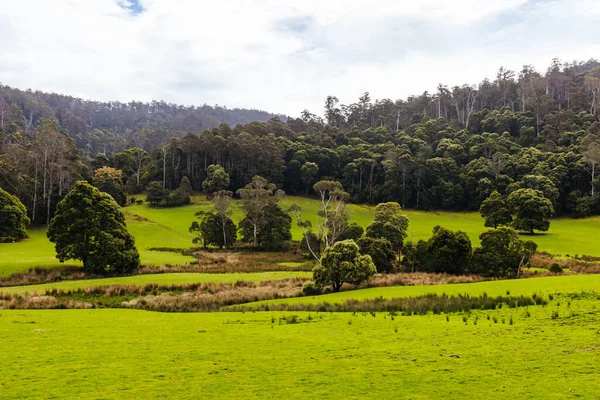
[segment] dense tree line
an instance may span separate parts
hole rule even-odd
[[[201,123],[172,128],[139,126],[121,121],[138,112],[136,107],[123,105],[112,124],[119,137],[110,139],[110,152],[80,142],[80,136],[91,137],[91,132],[79,130],[55,113],[40,113],[41,117],[28,118],[27,107],[2,95],[0,134],[0,186],[21,199],[33,221],[48,222],[54,206],[78,178],[92,180],[95,171],[106,166],[121,170],[123,191],[138,194],[151,184],[164,190],[175,190],[186,176],[193,190],[212,192],[228,189],[237,195],[257,174],[291,195],[320,195],[313,187],[317,181],[339,182],[349,201],[374,204],[396,201],[406,208],[454,210],[478,210],[485,199],[496,191],[504,202],[516,191],[532,190],[550,202],[553,214],[570,214],[580,217],[600,213],[598,168],[600,164],[600,124],[598,120],[598,91],[600,87],[600,64],[596,61],[564,63],[555,60],[543,74],[527,65],[518,73],[501,68],[494,80],[485,80],[476,86],[439,87],[438,91],[395,101],[385,99],[372,101],[367,92],[355,104],[343,105],[333,96],[326,98],[324,120],[304,110],[298,118],[272,118],[265,122],[254,121],[244,125],[223,123],[208,130]],[[165,113],[175,105],[142,106],[147,114],[154,107]],[[53,97],[35,92],[32,98],[48,99]],[[57,96],[54,104],[63,104],[65,97]]]

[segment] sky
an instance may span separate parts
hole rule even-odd
[[[296,116],[305,109],[322,116],[325,96],[336,95],[343,104],[353,103],[367,90],[373,99],[399,99],[429,91],[433,93],[440,82],[449,86],[477,83],[486,77],[493,79],[500,65],[517,71],[526,63],[544,71],[555,56],[567,61],[600,58],[600,0],[298,0],[0,0],[0,84],[62,93],[93,100],[144,101],[159,100],[186,105],[205,104],[259,109]]]

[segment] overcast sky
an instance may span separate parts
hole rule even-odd
[[[428,90],[433,92],[439,83],[453,85],[478,82],[485,77],[493,78],[499,66],[505,66],[517,70],[525,63],[544,70],[555,56],[565,60],[600,58],[600,0],[295,0],[0,0],[0,82],[9,86],[58,92],[96,100],[162,100],[186,105],[217,104],[232,107],[256,108],[297,116],[304,108],[321,115],[326,95],[336,95],[342,103],[351,104],[366,90],[374,98],[402,98]]]

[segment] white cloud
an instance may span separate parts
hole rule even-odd
[[[184,104],[219,104],[231,107],[251,107],[297,115],[304,107],[321,114],[324,97],[332,93],[345,103],[354,102],[363,91],[370,91],[374,98],[399,98],[434,90],[439,82],[451,85],[476,82],[485,77],[492,77],[500,65],[516,69],[527,62],[544,69],[555,55],[567,60],[599,57],[600,2],[592,0],[423,0],[418,2],[398,0],[322,0],[288,1],[266,0],[126,0],[0,0],[0,82],[11,86],[60,92],[98,100],[163,100]]]

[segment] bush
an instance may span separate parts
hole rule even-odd
[[[379,238],[363,237],[357,241],[360,253],[364,255],[369,255],[376,267],[378,273],[388,273],[392,272],[394,263],[396,256],[389,241],[384,238]]]
[[[309,281],[304,284],[302,288],[302,294],[305,296],[309,296],[320,295],[322,291],[320,287],[314,282],[313,281]]]
[[[136,202],[136,198],[135,197],[131,197],[130,199],[129,197],[129,204],[134,204]]]
[[[557,263],[554,263],[550,266],[549,271],[551,272],[555,274],[555,275],[564,273],[563,272],[563,268]]]
[[[313,269],[313,276],[316,283],[322,287],[331,286],[334,292],[339,292],[343,284],[346,283],[357,285],[367,280],[376,273],[376,268],[369,255],[361,255],[357,244],[351,240],[347,240],[338,242],[325,249],[321,258],[321,264]]]

